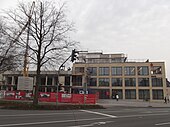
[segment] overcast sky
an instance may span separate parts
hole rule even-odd
[[[165,62],[166,68],[166,74],[168,79],[170,80],[170,58],[169,54],[170,48],[170,0],[59,0],[62,1],[67,1],[68,10],[69,10],[68,17],[75,23],[75,27],[77,31],[72,37],[74,39],[80,42],[82,50],[97,51],[103,51],[103,53],[123,53],[127,54],[129,59],[150,59],[150,61],[161,61]],[[0,0],[0,8],[11,8],[16,6],[18,0]],[[22,0],[27,1],[29,0]]]

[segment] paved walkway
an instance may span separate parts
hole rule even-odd
[[[130,107],[169,107],[170,109],[170,103],[167,103],[167,104],[162,101],[160,102],[154,102],[144,101],[128,100],[121,100],[117,101],[113,99],[99,99],[97,102],[97,104],[103,105],[105,107],[121,106]]]

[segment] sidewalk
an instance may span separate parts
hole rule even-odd
[[[98,104],[102,105],[107,108],[108,107],[120,106],[123,107],[121,106],[128,107],[169,107],[170,109],[170,103],[167,103],[167,104],[162,101],[160,102],[155,102],[145,101],[129,100],[121,100],[117,101],[114,99],[100,99],[97,101],[97,105]]]

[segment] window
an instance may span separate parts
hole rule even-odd
[[[153,99],[159,100],[163,99],[164,95],[163,94],[163,90],[153,90],[152,93]]]
[[[43,85],[46,85],[46,77],[42,77],[41,79],[41,83],[39,84]]]
[[[55,77],[54,80],[54,85],[58,85],[58,77]]]
[[[99,86],[109,86],[109,78],[99,78]]]
[[[112,86],[122,86],[122,78],[112,78]]]
[[[75,67],[75,73],[84,73],[84,67]]]
[[[124,71],[125,75],[135,75],[135,67],[125,67],[124,69],[125,73]]]
[[[120,75],[118,76],[122,75],[122,67],[112,67],[112,75],[115,75],[113,76],[118,75]]]
[[[152,86],[157,87],[162,87],[163,85],[162,78],[152,78]]]
[[[88,70],[88,74],[91,76],[96,76],[97,74],[97,67],[89,67]]]
[[[125,86],[136,86],[136,79],[134,78],[125,78]]]
[[[150,99],[150,94],[148,89],[141,89],[143,90],[139,90],[139,99],[147,100]]]
[[[148,75],[149,74],[148,67],[146,66],[139,66],[138,68],[137,66],[138,74],[139,75]]]
[[[7,77],[7,85],[11,85],[12,83],[12,77]]]
[[[47,85],[52,85],[52,77],[48,77],[47,81]]]
[[[139,78],[138,81],[138,86],[139,86],[146,87],[144,86],[148,87],[149,85],[149,78]]]
[[[88,82],[88,86],[97,86],[97,79],[95,78],[90,78]]]
[[[70,76],[65,76],[65,84],[66,86],[70,86]]]
[[[82,76],[72,76],[72,85],[75,86],[82,86]]]
[[[99,70],[99,75],[102,76],[108,76],[109,74],[109,67],[100,67]]]
[[[151,74],[162,74],[162,70],[161,66],[153,66],[151,69]]]
[[[16,76],[14,76],[14,85],[17,85],[18,83],[18,77]]]
[[[125,98],[128,99],[136,99],[136,90],[125,90]]]

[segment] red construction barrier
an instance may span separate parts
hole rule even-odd
[[[89,104],[94,104],[96,103],[96,99],[98,98],[96,94],[73,94],[61,93],[57,93],[59,94],[52,92],[39,92],[39,101],[42,102],[56,102],[56,97],[58,96],[58,102],[61,103],[69,103],[84,104],[84,103]],[[24,91],[6,91],[5,94],[5,99],[12,100],[26,100],[33,96],[32,93],[27,93]]]

